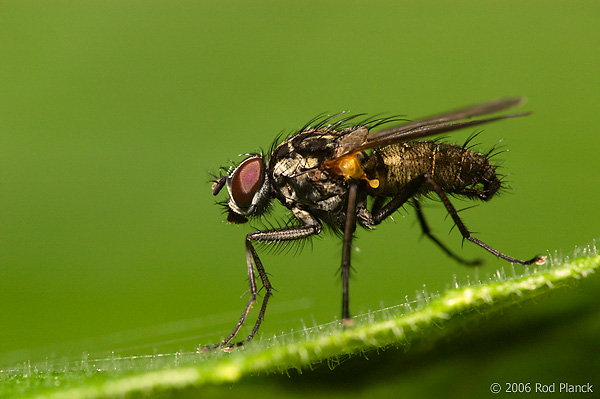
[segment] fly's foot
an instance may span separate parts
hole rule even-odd
[[[199,347],[197,350],[198,353],[204,353],[206,354],[211,353],[216,350],[219,349],[224,352],[225,352],[229,353],[234,351],[235,349],[240,347],[244,345],[244,342],[236,342],[234,343],[224,343],[212,345],[208,345],[203,347]]]
[[[537,265],[541,265],[545,264],[547,260],[547,256],[536,256],[532,261],[532,263],[534,263]]]
[[[345,318],[341,321],[340,325],[341,324],[343,328],[350,328],[354,326],[355,324],[355,323],[354,319],[350,318]]]

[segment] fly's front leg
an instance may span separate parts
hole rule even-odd
[[[264,316],[264,311],[269,298],[271,295],[272,287],[265,272],[261,262],[251,242],[251,233],[246,238],[245,244],[246,250],[246,257],[248,278],[250,287],[250,297],[246,306],[239,320],[228,337],[219,344],[204,349],[213,349],[218,347],[227,348],[231,348],[243,345],[245,341],[249,341],[255,334]],[[259,316],[259,320],[250,335],[243,341],[231,343],[243,325],[256,299],[258,292],[254,269],[255,264],[266,291]]]
[[[302,239],[321,232],[322,227],[318,220],[305,211],[296,208],[292,210],[295,216],[304,223],[303,225],[278,229],[267,231],[259,231],[248,234],[245,240],[247,269],[250,288],[250,297],[238,322],[228,337],[219,344],[209,347],[202,348],[201,350],[210,350],[218,347],[225,348],[231,348],[240,346],[249,341],[256,335],[264,318],[268,301],[272,293],[272,286],[260,259],[252,243],[253,241],[276,242]],[[232,342],[244,323],[251,309],[257,298],[258,292],[255,275],[254,266],[258,274],[265,289],[265,293],[257,320],[250,334],[242,341],[236,342]]]

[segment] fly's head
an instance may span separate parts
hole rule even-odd
[[[212,184],[212,193],[216,196],[226,184],[229,195],[229,199],[226,203],[226,207],[228,214],[227,220],[232,223],[246,223],[249,217],[258,216],[264,212],[268,207],[270,200],[270,184],[264,159],[261,155],[252,155],[235,167],[230,169],[227,175],[219,178]]]

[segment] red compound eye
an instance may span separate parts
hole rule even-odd
[[[261,157],[250,157],[242,162],[235,171],[231,179],[231,194],[238,207],[247,208],[251,205],[252,201],[262,182],[263,178],[263,163]]]

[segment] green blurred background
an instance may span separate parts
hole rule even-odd
[[[37,357],[81,356],[82,351],[148,353],[158,350],[193,350],[197,344],[214,343],[229,332],[247,299],[239,297],[247,290],[243,238],[254,227],[228,225],[210,192],[210,175],[242,154],[268,147],[280,131],[291,132],[319,113],[341,111],[400,114],[413,118],[503,96],[526,96],[531,116],[486,126],[478,140],[485,151],[500,140],[507,151],[500,155],[512,190],[461,215],[478,238],[515,257],[526,258],[557,249],[565,254],[597,237],[598,161],[600,114],[598,3],[573,1],[307,2],[88,2],[4,2],[0,3],[0,299],[1,306],[0,365]],[[454,279],[483,278],[505,264],[470,244],[461,249],[461,239],[438,202],[429,202],[425,210],[432,228],[444,242],[467,257],[484,257],[487,266],[477,271],[456,265],[421,235],[414,213],[404,212],[373,232],[360,231],[351,284],[351,310],[356,314],[404,302],[425,286],[430,293],[446,289]],[[303,252],[260,255],[277,290],[261,332],[267,336],[339,318],[341,290],[338,273],[341,244],[334,236],[325,236],[306,246]],[[463,142],[473,129],[450,136],[449,141]],[[458,208],[472,205],[454,200]]]

